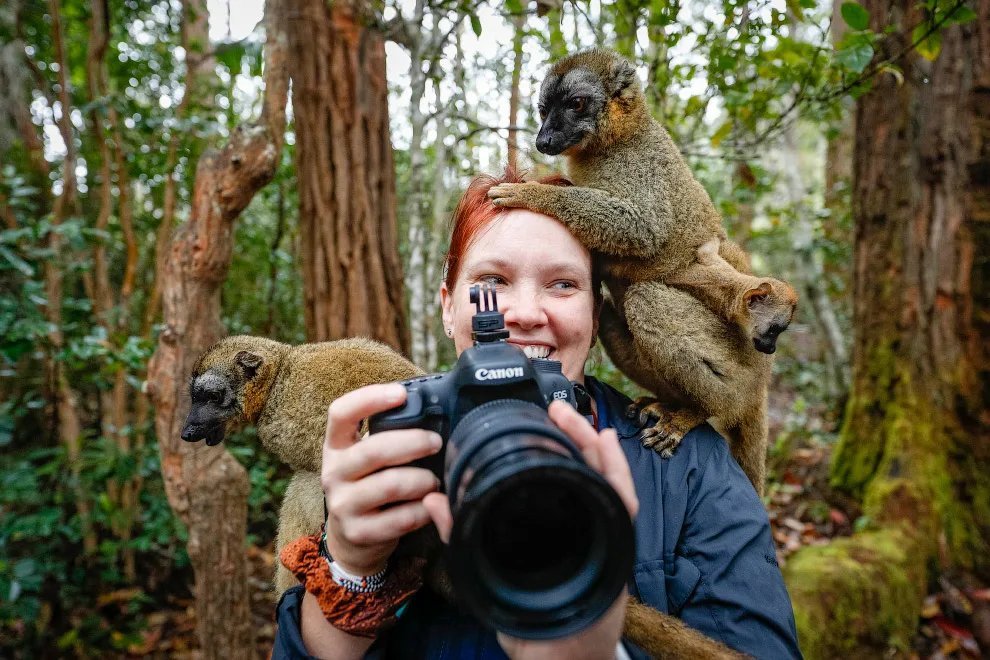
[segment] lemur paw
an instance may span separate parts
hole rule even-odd
[[[489,190],[488,195],[494,205],[498,207],[511,208],[528,208],[533,201],[531,193],[541,185],[533,182],[525,183],[505,183],[494,186]]]
[[[670,458],[676,450],[687,433],[706,419],[703,415],[685,409],[672,411],[661,405],[656,399],[648,398],[640,398],[630,406],[627,412],[631,417],[638,415],[640,423],[649,426],[643,431],[642,442],[645,447],[651,448],[665,458]]]

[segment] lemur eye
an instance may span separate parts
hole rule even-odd
[[[570,102],[570,108],[576,112],[580,112],[584,110],[587,101],[586,97],[574,97]]]
[[[538,107],[539,117],[540,115],[541,120],[545,120],[547,115],[547,111],[545,105],[540,104]]]
[[[218,405],[222,406],[224,402],[224,393],[221,391],[216,391],[211,394],[211,400]]]

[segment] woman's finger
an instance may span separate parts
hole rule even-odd
[[[447,495],[443,493],[432,493],[425,496],[422,501],[423,506],[427,511],[438,531],[441,539],[444,544],[449,543],[450,534],[453,522]]]
[[[602,473],[602,467],[598,444],[598,434],[585,418],[571,406],[559,401],[555,401],[549,406],[548,413],[552,421],[567,434],[570,439],[577,445],[589,466],[598,472]]]
[[[638,500],[628,463],[620,446],[614,429],[607,429],[598,434],[588,423],[586,419],[570,406],[561,402],[554,402],[549,408],[550,418],[578,445],[590,466],[604,476],[619,495],[631,516],[635,516],[638,510]]]
[[[378,433],[367,436],[345,451],[335,454],[332,464],[327,467],[332,475],[341,480],[353,481],[388,467],[405,465],[417,459],[435,454],[440,448],[443,442],[437,433],[421,429],[404,429]]]
[[[396,541],[404,535],[430,523],[431,517],[421,500],[417,500],[396,505],[375,513],[368,513],[360,517],[347,519],[339,533],[353,546],[371,546]]]
[[[428,469],[413,467],[396,467],[372,474],[365,478],[348,485],[340,497],[345,501],[338,504],[337,514],[362,515],[385,505],[420,499],[427,494],[439,490],[440,482]]]
[[[366,386],[345,394],[333,401],[328,408],[328,417],[325,438],[325,448],[334,449],[344,449],[356,442],[359,424],[365,418],[373,414],[393,408],[404,402],[406,398],[406,389],[399,382]]]

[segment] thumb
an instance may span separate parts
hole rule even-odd
[[[446,494],[434,492],[428,494],[423,498],[422,502],[437,529],[444,544],[448,544],[452,525],[452,515],[450,510],[449,501]]]

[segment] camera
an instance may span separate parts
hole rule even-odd
[[[422,427],[437,432],[445,442],[440,453],[415,463],[434,471],[449,499],[453,520],[448,552],[448,571],[455,593],[480,621],[512,636],[531,639],[553,639],[579,632],[598,619],[616,599],[631,573],[634,553],[634,535],[631,519],[620,497],[601,475],[586,464],[578,448],[549,418],[546,409],[556,399],[575,405],[574,387],[556,361],[526,357],[522,349],[505,341],[509,335],[492,286],[471,286],[473,346],[463,351],[451,372],[403,380],[408,395],[405,404],[369,418],[370,432]]]

